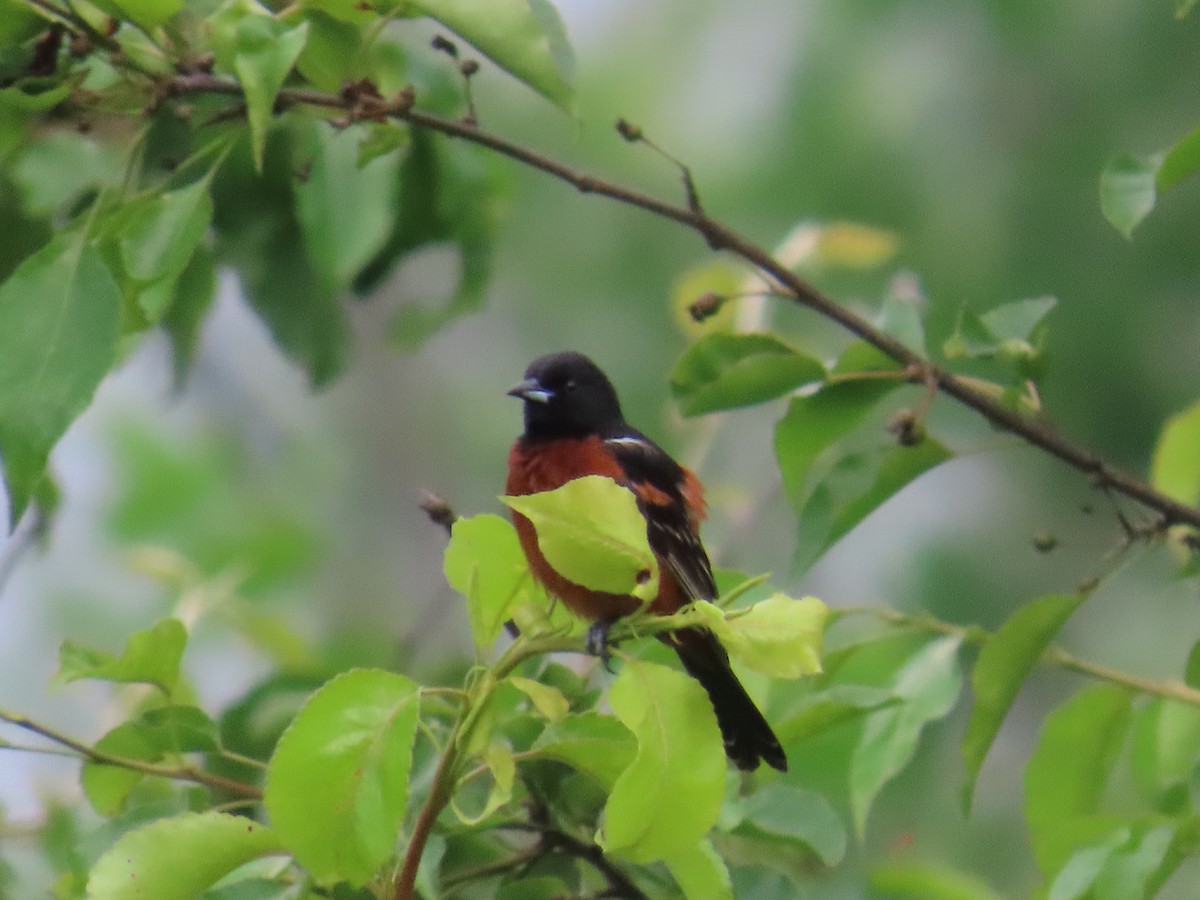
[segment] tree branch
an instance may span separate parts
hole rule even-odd
[[[92,762],[116,766],[148,775],[195,783],[256,800],[262,800],[262,791],[257,787],[240,782],[188,765],[170,766],[119,756],[102,751],[39,723],[25,716],[0,709],[0,720],[22,729],[39,735],[74,752]]]
[[[412,94],[403,94],[391,101],[365,98],[359,93],[334,94],[315,90],[283,88],[278,95],[279,106],[300,105],[343,110],[354,119],[392,118],[481,146],[570,184],[582,193],[600,195],[682,225],[698,233],[715,250],[725,250],[767,274],[783,294],[866,341],[905,368],[920,372],[920,379],[976,411],[995,426],[1016,435],[1090,477],[1097,486],[1108,487],[1159,513],[1162,526],[1178,523],[1200,528],[1200,509],[1178,502],[1135,476],[1111,464],[1087,448],[1065,437],[1047,422],[1014,409],[976,387],[970,380],[940,367],[807,283],[766,251],[708,214],[697,203],[674,204],[574,169],[558,161],[467,122],[442,117],[412,108]],[[220,94],[242,96],[238,82],[204,73],[178,75],[162,85],[168,94]]]

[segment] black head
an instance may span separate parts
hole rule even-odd
[[[603,432],[623,419],[615,389],[601,369],[586,356],[573,352],[562,352],[539,357],[528,366],[523,380],[507,393],[524,400],[525,436],[531,438],[581,436]]]

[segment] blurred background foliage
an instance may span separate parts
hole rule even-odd
[[[52,465],[63,499],[52,530],[10,576],[0,595],[0,681],[7,706],[37,711],[75,733],[97,734],[120,719],[108,694],[91,684],[47,691],[65,636],[113,647],[158,614],[188,615],[234,591],[225,629],[201,625],[188,660],[204,703],[220,709],[277,666],[309,685],[348,665],[388,665],[429,680],[460,667],[470,648],[464,611],[440,573],[444,538],[417,507],[424,490],[438,490],[461,512],[498,511],[506,449],[519,427],[517,406],[502,393],[535,354],[569,347],[593,355],[615,379],[631,420],[701,471],[714,509],[706,540],[720,565],[776,573],[775,582],[838,607],[880,604],[992,628],[1032,595],[1067,591],[1102,570],[1122,535],[1112,501],[1077,476],[938,399],[929,426],[964,455],[902,492],[807,571],[790,574],[797,530],[772,457],[772,431],[783,404],[684,422],[670,401],[666,376],[686,344],[672,287],[709,253],[695,234],[467,148],[454,148],[465,202],[440,241],[421,248],[393,272],[310,272],[296,254],[300,230],[223,235],[261,271],[247,276],[261,313],[309,294],[293,286],[328,278],[324,302],[345,309],[345,342],[317,342],[331,356],[306,358],[304,334],[282,355],[226,273],[181,385],[164,335],[129,341],[125,360],[54,453]],[[770,248],[801,223],[855,222],[890,233],[898,247],[894,268],[927,299],[930,348],[951,334],[963,305],[979,312],[1015,298],[1055,295],[1042,396],[1048,417],[1114,461],[1143,473],[1164,419],[1195,400],[1200,379],[1196,184],[1172,191],[1128,241],[1102,218],[1097,183],[1109,158],[1166,147],[1195,125],[1200,16],[1176,20],[1168,3],[987,2],[559,1],[578,60],[577,117],[567,117],[490,65],[472,83],[480,122],[579,167],[674,198],[678,175],[661,157],[617,138],[611,123],[624,116],[691,167],[706,209]],[[877,896],[908,896],[895,866],[925,863],[975,873],[1001,896],[1027,896],[1037,881],[1021,815],[1022,773],[1043,715],[1080,685],[1076,677],[1048,670],[1030,679],[986,763],[970,819],[958,807],[965,705],[925,732],[916,762],[887,787],[846,863],[812,885],[814,897],[858,897],[873,877]],[[1197,629],[1195,583],[1175,580],[1165,550],[1150,549],[1105,583],[1062,637],[1079,654],[1152,677],[1179,677]],[[45,238],[37,213],[69,198],[71,178],[121,165],[105,145],[66,141],[0,178],[0,269],[6,272]],[[16,896],[41,896],[53,874],[18,827],[77,800],[74,768],[47,757],[5,753],[0,768],[4,862],[15,869]],[[847,771],[855,734],[835,729],[791,750],[800,782],[823,791],[848,819]],[[278,140],[267,145],[267,179],[222,177],[216,186],[218,219],[303,189]],[[753,312],[821,359],[835,358],[847,339],[808,313],[780,305]],[[844,303],[870,313],[888,284],[878,272],[816,267],[805,274]],[[476,292],[483,305],[419,341],[448,295]],[[857,660],[863,684],[914,650],[899,638]],[[454,74],[450,62],[416,53],[428,91]],[[490,265],[490,280],[462,272],[452,244]],[[1162,896],[1192,897],[1195,866],[1185,867]],[[488,184],[486,211],[470,202],[472,177]],[[342,329],[341,317],[315,311],[310,327]],[[355,273],[367,296],[345,296]],[[1135,788],[1117,781],[1118,802]]]

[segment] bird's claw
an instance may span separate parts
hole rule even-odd
[[[598,657],[606,670],[612,674],[609,634],[612,622],[608,620],[598,619],[592,623],[587,632],[585,645],[586,653]]]

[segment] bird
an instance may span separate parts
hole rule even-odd
[[[648,542],[660,570],[658,591],[647,607],[651,614],[670,615],[692,601],[714,601],[718,594],[711,563],[698,534],[707,511],[702,482],[654,442],[625,421],[615,388],[604,372],[586,355],[569,351],[543,355],[529,364],[521,381],[507,393],[523,401],[524,429],[509,451],[506,492],[511,497],[553,490],[577,478],[592,475],[607,476],[633,493],[646,524]],[[775,734],[732,670],[727,652],[710,629],[692,626],[660,634],[658,638],[675,650],[685,669],[708,693],[729,759],[741,770],[754,771],[762,762],[782,772],[787,770],[787,758]],[[512,509],[513,523],[533,577],[575,614],[591,621],[586,649],[605,658],[609,628],[618,619],[642,608],[642,601],[633,596],[598,591],[568,580],[553,568],[539,548],[536,529],[529,519]]]

